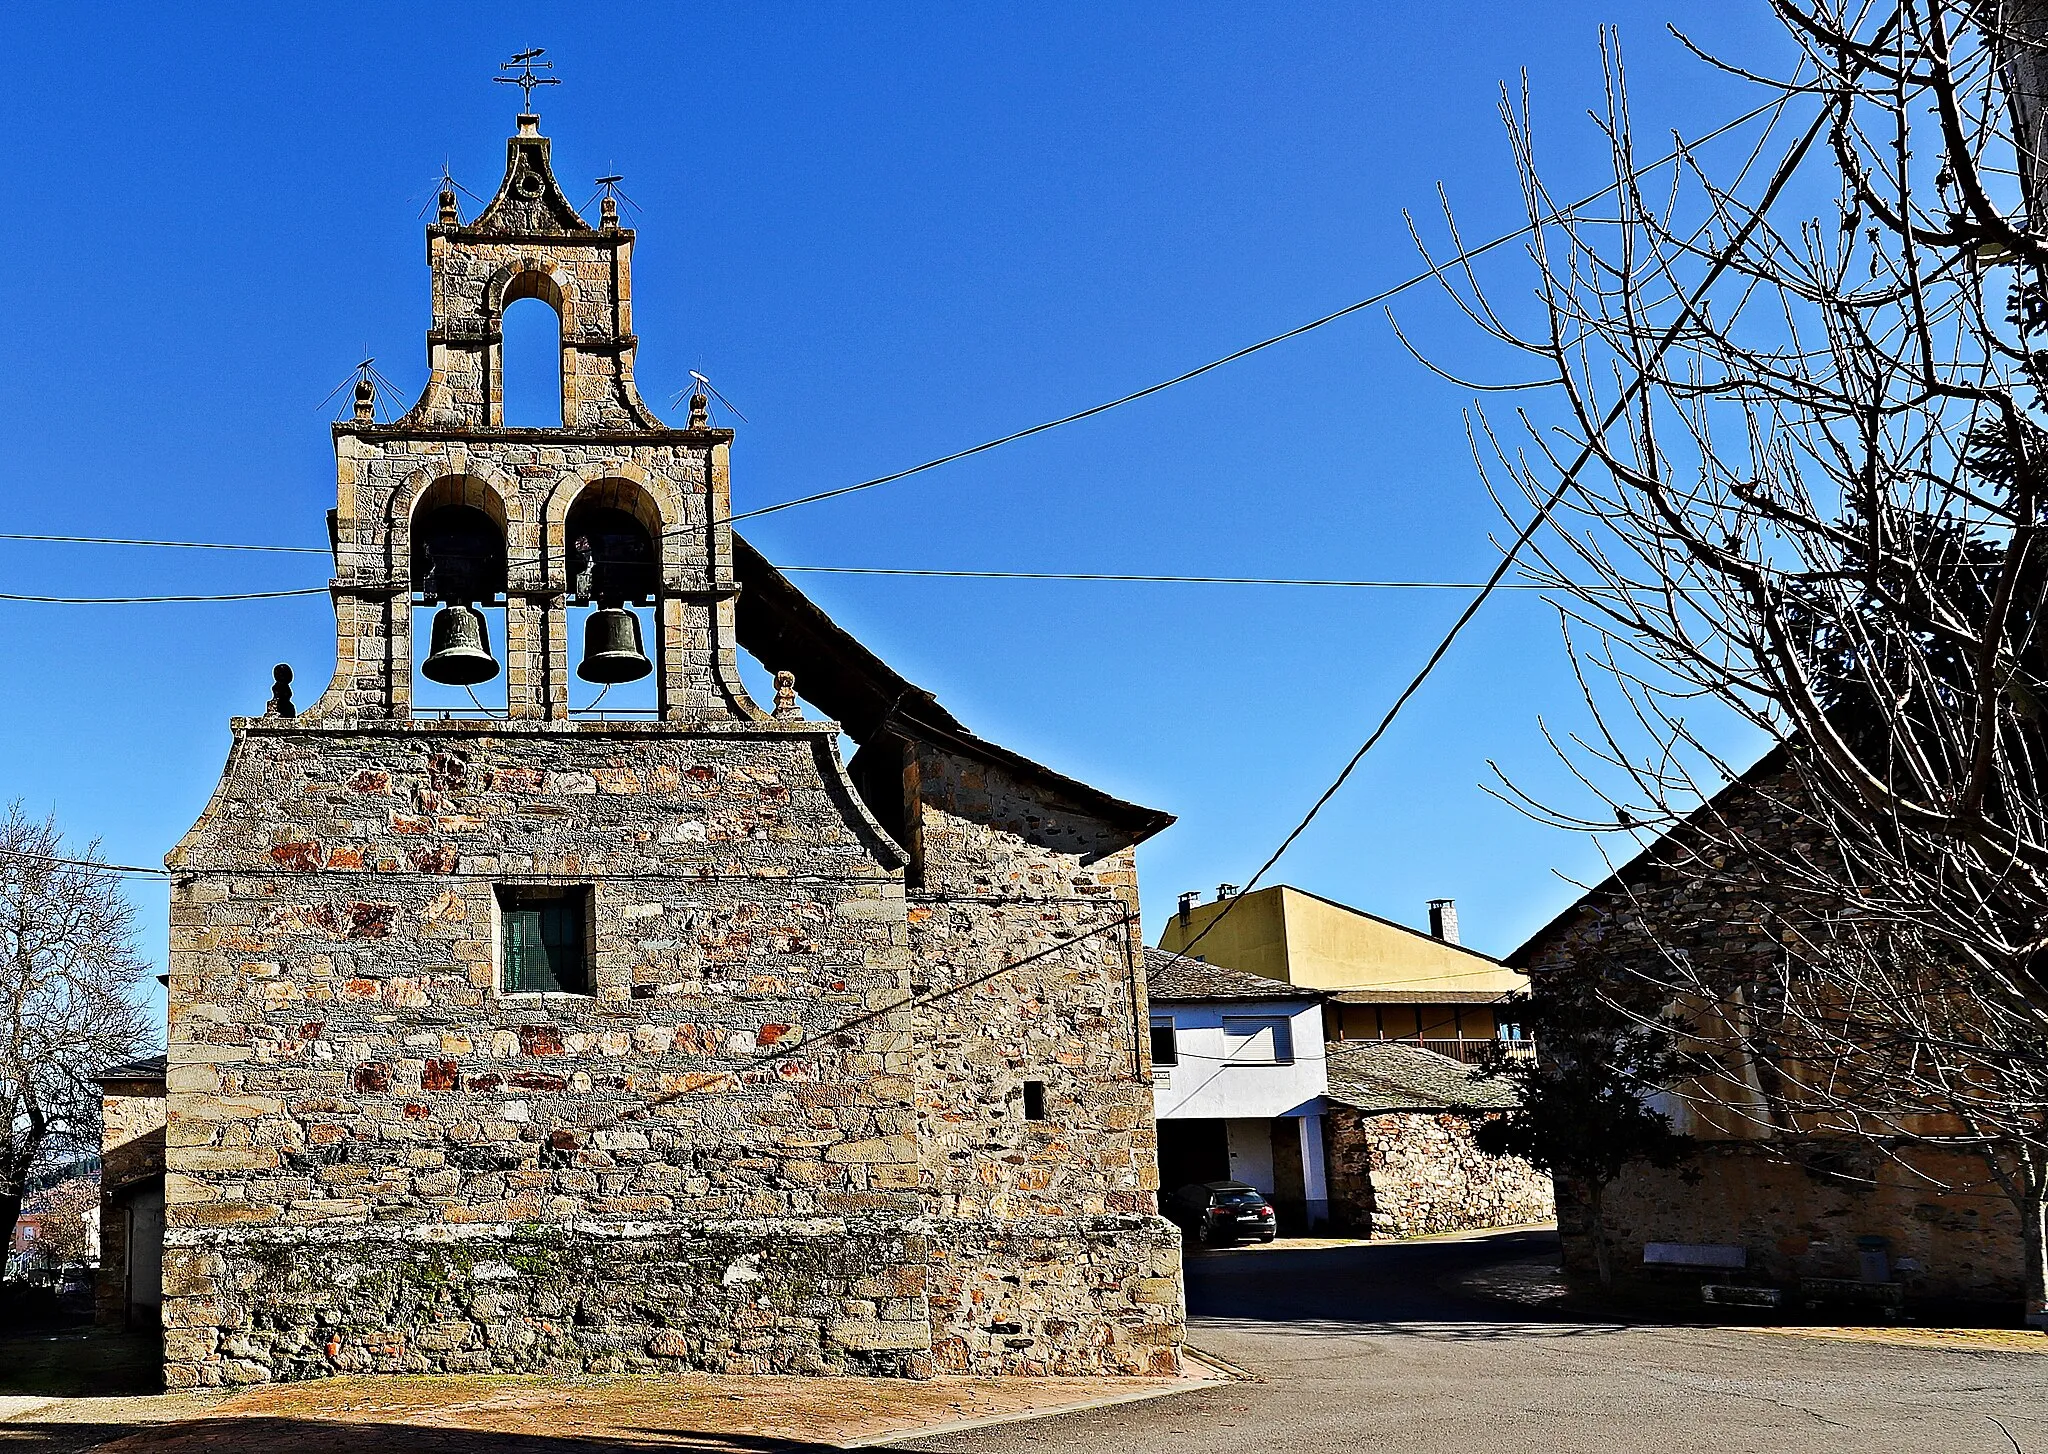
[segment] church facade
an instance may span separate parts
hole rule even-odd
[[[403,418],[380,423],[370,382],[334,432],[336,669],[317,701],[235,721],[228,765],[202,817],[173,851],[161,1317],[168,1384],[184,1387],[374,1372],[1172,1373],[1184,1316],[1177,1231],[1159,1217],[1134,846],[1170,821],[985,742],[843,632],[730,528],[729,430],[712,427],[701,396],[680,429],[656,418],[634,388],[630,231],[607,199],[594,227],[563,197],[537,117],[522,114],[496,197],[468,222],[448,188],[427,238],[433,305],[427,389]],[[503,423],[503,310],[531,297],[560,318],[561,427],[516,429]],[[500,678],[505,700],[470,713],[419,707],[420,678],[468,689]],[[642,685],[638,715],[571,706],[581,679]],[[759,706],[740,675],[743,650],[778,680],[774,703]],[[431,615],[431,651],[418,667],[414,623]]]

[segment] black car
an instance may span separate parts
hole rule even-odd
[[[1200,1245],[1216,1245],[1253,1237],[1263,1242],[1271,1242],[1277,1234],[1275,1211],[1266,1193],[1241,1182],[1225,1180],[1185,1185],[1168,1197],[1162,1210],[1166,1216],[1186,1229]]]

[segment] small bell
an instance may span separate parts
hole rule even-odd
[[[499,673],[499,664],[490,653],[486,621],[481,612],[468,604],[444,605],[436,614],[432,623],[431,652],[421,667],[422,675],[442,684],[467,686],[491,680]]]
[[[591,612],[586,625],[585,655],[577,670],[577,675],[586,681],[608,685],[636,680],[649,674],[653,668],[643,649],[638,618],[629,610],[618,607],[602,607]]]

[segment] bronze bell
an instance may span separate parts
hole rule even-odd
[[[585,655],[576,672],[584,680],[608,685],[636,680],[649,674],[653,668],[643,649],[638,618],[629,610],[618,607],[600,607],[592,612],[586,624]]]
[[[421,666],[422,675],[442,684],[467,686],[491,680],[501,668],[490,652],[486,620],[481,612],[466,604],[449,604],[440,608],[433,619],[431,637],[431,653]]]

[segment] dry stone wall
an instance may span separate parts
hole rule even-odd
[[[775,722],[682,732],[652,724],[299,723],[242,720],[229,768],[208,814],[175,854],[166,1283],[166,1375],[174,1387],[357,1371],[614,1370],[679,1365],[737,1371],[1144,1373],[1175,1369],[1182,1321],[1176,1238],[1152,1212],[1156,1178],[1125,936],[1101,933],[966,996],[905,1008],[912,986],[952,984],[1119,917],[1134,891],[1127,852],[1082,869],[1075,853],[1025,857],[964,821],[923,837],[940,883],[906,900],[894,847],[865,814],[839,769],[829,724]],[[595,936],[589,996],[507,996],[499,984],[496,889],[524,882],[591,884]],[[955,839],[1006,875],[993,893],[957,894]],[[1033,1077],[1048,1087],[1046,1119],[1025,1119],[1020,1086]]]
[[[162,1080],[103,1081],[100,1193],[100,1257],[95,1289],[95,1320],[102,1325],[121,1326],[127,1322],[128,1223],[123,1198],[163,1173],[167,1099]]]
[[[942,1368],[980,1373],[1172,1372],[1182,1322],[1178,1233],[1156,1215],[1157,1161],[1143,1011],[1135,862],[1098,821],[1061,806],[997,765],[925,747],[916,757],[921,887],[909,895],[912,974],[928,1004],[920,1018],[917,1097],[921,1159],[933,1214],[959,1227],[933,1269],[934,1356]],[[1027,1081],[1044,1086],[1043,1120],[1024,1115]]]
[[[179,1384],[248,1376],[307,1332],[251,1249],[286,1247],[383,1263],[382,1238],[453,1242],[525,1228],[602,1227],[611,1240],[653,1239],[625,1260],[675,1258],[664,1242],[703,1222],[772,1217],[817,1224],[828,1245],[868,1245],[885,1264],[901,1223],[920,1213],[909,1031],[907,929],[900,883],[845,786],[826,728],[774,724],[685,737],[656,728],[409,724],[380,731],[243,721],[228,772],[207,816],[174,856],[166,1321],[171,1378]],[[495,886],[520,881],[593,885],[592,995],[508,996],[498,987]],[[825,1033],[868,1016],[852,1034]]]
[[[1324,1129],[1331,1216],[1337,1226],[1368,1237],[1399,1237],[1513,1225],[1550,1219],[1555,1210],[1550,1178],[1520,1158],[1495,1156],[1480,1150],[1473,1140],[1474,1118],[1468,1114],[1422,1110],[1368,1113],[1340,1106],[1325,1114]]]

